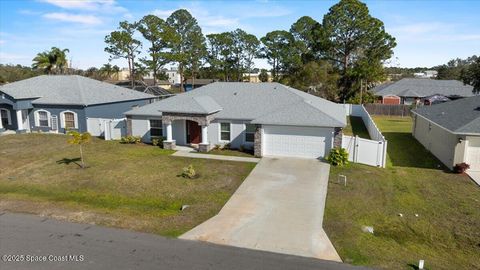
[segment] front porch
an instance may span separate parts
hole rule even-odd
[[[164,112],[162,115],[162,122],[166,129],[166,140],[163,141],[163,145],[164,149],[176,150],[177,142],[174,137],[180,136],[184,137],[184,145],[198,145],[198,152],[207,152],[213,147],[209,140],[208,127],[214,118],[213,114],[197,114],[175,113],[170,113]],[[184,127],[183,132],[185,134],[173,134],[173,122],[180,121]]]

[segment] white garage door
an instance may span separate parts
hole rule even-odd
[[[469,137],[468,140],[467,158],[466,163],[470,165],[470,170],[475,171],[480,171],[480,138],[475,138]]]
[[[332,144],[333,128],[327,128],[305,127],[281,126],[264,126],[264,155],[279,156],[286,156],[312,158],[324,157],[330,150]]]

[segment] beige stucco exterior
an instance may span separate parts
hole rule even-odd
[[[467,162],[467,156],[468,142],[480,139],[480,136],[467,136],[459,134],[455,134],[448,130],[434,123],[419,115],[414,115],[414,122],[412,132],[413,136],[428,150],[442,162],[446,166],[451,169],[458,163]]]

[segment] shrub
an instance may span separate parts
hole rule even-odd
[[[460,173],[465,173],[466,170],[470,168],[470,165],[464,162],[462,163],[456,164],[454,167],[454,172],[457,173],[462,174]]]
[[[335,166],[342,166],[348,164],[348,152],[343,148],[332,148],[326,160],[331,164]]]
[[[125,136],[127,137],[122,137],[120,141],[120,143],[127,144],[136,144],[141,142],[141,137],[137,136]]]
[[[155,146],[163,147],[163,141],[166,139],[163,137],[160,137],[152,139],[152,145]]]
[[[196,177],[197,175],[195,170],[192,164],[191,163],[188,167],[184,167],[181,174],[182,177],[192,179]]]

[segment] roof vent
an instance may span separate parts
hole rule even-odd
[[[237,92],[234,92],[234,95],[237,95]]]
[[[480,106],[476,108],[473,110],[480,111]]]

